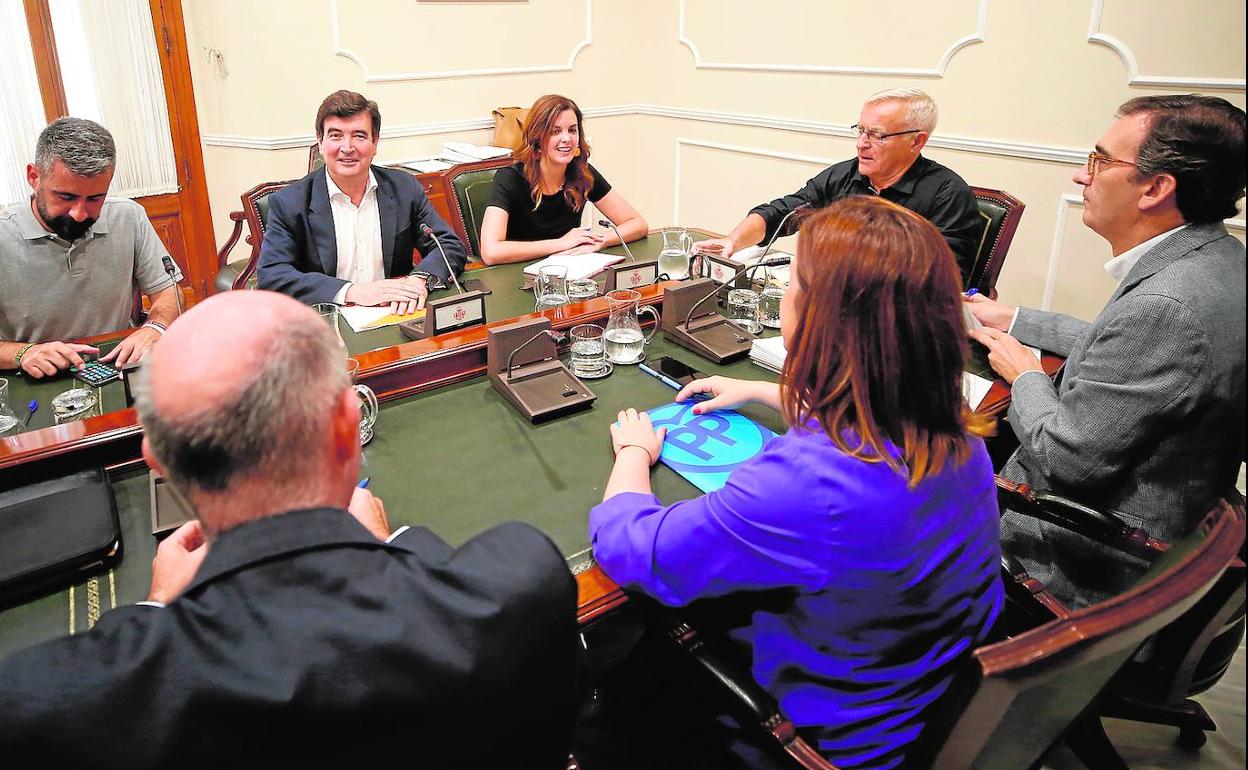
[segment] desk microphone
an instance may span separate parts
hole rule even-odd
[[[508,358],[505,370],[505,378],[510,379],[514,367],[513,363],[515,357],[518,352],[544,336],[548,337],[557,344],[563,341],[564,335],[549,329],[543,329],[512,350]]]
[[[181,293],[177,281],[176,276],[177,272],[172,257],[167,255],[162,258],[164,269],[173,282],[173,287],[175,290],[175,300],[179,318],[184,313]]]
[[[428,224],[422,222],[418,225],[421,233],[431,238],[435,243],[448,270],[448,274],[452,283],[460,294],[464,292],[463,288],[459,284],[455,276],[455,271],[446,255],[441,242]]]
[[[750,265],[744,267],[723,283],[724,286],[730,284],[743,275],[761,267],[778,267],[790,265],[792,258],[787,256],[779,256],[765,260],[761,259]],[[687,330],[691,319],[695,310],[712,297],[718,293],[721,287],[717,286],[692,305],[683,320],[681,327]]]
[[[634,256],[622,236],[615,224],[608,219],[603,218],[598,221],[598,225],[611,228],[620,240],[622,245],[628,256],[630,262],[632,261],[636,261]]]

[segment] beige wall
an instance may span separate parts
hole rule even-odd
[[[382,162],[435,153],[444,140],[488,142],[492,107],[529,104],[540,93],[564,92],[586,110],[595,163],[654,226],[681,224],[727,231],[754,203],[791,191],[826,165],[853,155],[849,131],[864,97],[880,89],[912,84],[931,92],[941,107],[941,120],[927,154],[977,185],[1003,188],[1028,204],[1000,282],[1003,298],[1091,317],[1113,288],[1100,266],[1110,256],[1104,243],[1080,224],[1079,189],[1069,178],[1125,99],[1148,93],[1197,91],[1218,94],[1244,107],[1245,4],[1236,0],[1069,0],[1046,4],[999,0],[897,0],[883,5],[822,0],[540,0],[521,2],[420,2],[416,0],[185,0],[187,29],[218,242],[224,241],[240,192],[261,181],[299,177],[304,170],[315,108],[324,95],[338,88],[357,89],[380,103],[383,113]],[[1231,231],[1244,238],[1242,215]]]

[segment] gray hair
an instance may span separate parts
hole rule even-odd
[[[189,414],[163,415],[157,411],[150,389],[149,368],[142,369],[137,395],[137,409],[153,452],[164,466],[172,483],[187,491],[224,492],[238,477],[265,476],[278,485],[307,483],[307,474],[317,472],[315,449],[324,443],[334,400],[350,385],[343,350],[325,324],[306,317],[286,321],[270,331],[271,341],[262,353],[264,361],[240,387],[236,396]]]
[[[94,177],[111,169],[116,163],[116,150],[114,141],[108,130],[94,121],[71,117],[61,117],[46,126],[40,134],[36,143],[35,164],[41,174],[49,174],[55,160],[59,158],[70,172],[80,177]]]
[[[909,127],[921,130],[929,134],[933,132],[937,124],[938,112],[935,102],[929,95],[918,89],[905,87],[879,91],[869,97],[864,104],[873,104],[891,101],[900,101],[907,104],[907,122]]]

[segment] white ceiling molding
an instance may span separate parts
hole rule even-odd
[[[584,37],[573,45],[565,63],[532,65],[516,67],[498,67],[492,68],[424,71],[419,72],[372,74],[362,56],[342,45],[340,35],[338,8],[340,0],[330,0],[331,11],[330,16],[334,54],[348,59],[359,67],[366,83],[406,82],[437,79],[467,78],[502,75],[528,74],[567,71],[571,71],[578,54],[592,43],[592,10],[593,0],[585,0],[585,22]]]
[[[987,11],[989,0],[980,0],[977,13],[977,23],[975,31],[956,40],[946,49],[934,68],[900,68],[841,65],[786,64],[759,64],[704,61],[696,44],[685,32],[685,16],[686,0],[679,0],[678,43],[685,45],[692,52],[695,68],[700,69],[771,72],[829,74],[847,74],[931,78],[942,78],[953,56],[964,47],[984,42],[985,38]]]
[[[1126,69],[1128,84],[1132,86],[1221,90],[1244,90],[1246,86],[1245,79],[1205,77],[1167,76],[1140,75],[1136,58],[1126,43],[1113,36],[1100,31],[1105,0],[1093,0],[1087,42],[1107,46],[1118,55]]]

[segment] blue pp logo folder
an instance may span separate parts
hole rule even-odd
[[[668,431],[660,457],[661,461],[705,493],[721,488],[734,468],[757,455],[777,434],[736,411],[724,410],[697,415],[691,409],[698,402],[692,400],[684,403],[670,403],[647,411],[655,428],[666,427]]]

